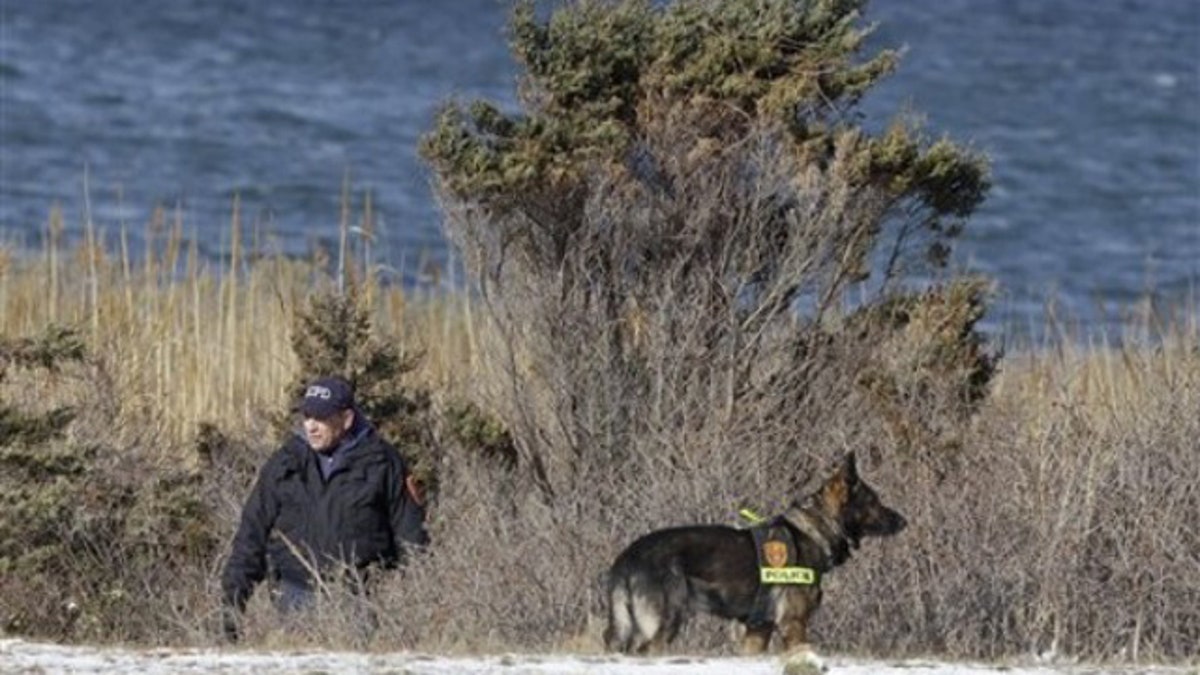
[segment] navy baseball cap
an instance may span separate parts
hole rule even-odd
[[[354,404],[354,394],[352,385],[344,379],[339,377],[328,377],[315,380],[306,388],[304,396],[299,406],[299,412],[305,416],[322,419],[342,411],[352,408]]]

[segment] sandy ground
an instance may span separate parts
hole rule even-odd
[[[298,652],[266,652],[235,649],[154,649],[144,650],[36,643],[4,638],[0,642],[0,673],[180,673],[202,675],[221,673],[267,674],[272,673],[374,673],[402,675],[446,675],[451,674],[498,675],[586,674],[605,675],[629,674],[638,675],[779,675],[784,663],[778,658],[715,658],[693,657],[638,658],[549,654],[521,654],[468,657],[452,657],[415,653]],[[998,665],[940,662],[929,660],[875,661],[829,656],[818,661],[828,675],[1137,675],[1200,675],[1200,668],[1156,666],[1090,666],[1055,664],[1038,665],[1020,664]]]

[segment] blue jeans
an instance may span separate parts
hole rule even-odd
[[[280,613],[286,615],[296,614],[313,609],[316,603],[316,593],[311,587],[282,579],[279,584],[278,595],[275,600],[275,606]]]
[[[285,620],[300,619],[302,615],[316,609],[317,601],[317,591],[308,585],[280,579],[277,589],[277,595],[274,602],[276,609]],[[352,611],[357,641],[365,646],[378,627],[378,619],[365,593],[355,593],[356,599]]]

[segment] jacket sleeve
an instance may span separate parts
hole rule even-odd
[[[264,579],[267,568],[266,555],[267,541],[278,514],[278,503],[274,488],[275,462],[269,461],[262,469],[242,511],[240,523],[233,540],[231,552],[222,574],[222,599],[225,605],[240,610],[244,608],[256,585]]]
[[[425,507],[412,492],[408,483],[409,471],[397,452],[393,472],[393,498],[390,505],[390,518],[394,542],[403,559],[406,552],[428,545],[429,539],[425,526]]]

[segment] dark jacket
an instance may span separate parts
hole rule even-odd
[[[414,501],[404,483],[408,473],[399,452],[375,433],[362,416],[349,435],[353,446],[347,448],[328,478],[323,477],[316,454],[302,437],[293,437],[264,464],[244,509],[222,577],[222,587],[225,604],[241,609],[257,584],[271,571],[274,578],[308,587],[311,581],[309,566],[325,571],[344,564],[360,570],[372,564],[390,568],[402,562],[407,548],[425,545],[428,540],[423,525],[425,508]]]

